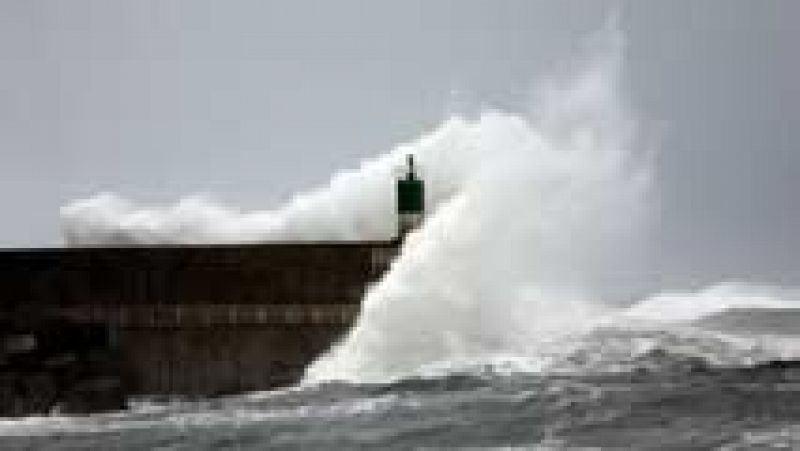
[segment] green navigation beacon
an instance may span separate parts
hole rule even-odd
[[[416,176],[413,155],[409,154],[407,157],[408,170],[404,178],[397,181],[398,230],[399,238],[402,240],[408,233],[416,228],[422,223],[424,211],[424,186],[423,181]]]

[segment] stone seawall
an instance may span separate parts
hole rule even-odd
[[[203,396],[267,389],[296,383],[306,365],[332,345],[356,321],[364,291],[386,271],[398,250],[399,242],[294,243],[194,246],[42,249],[0,251],[0,414],[13,415],[45,411],[55,406],[80,411],[119,407],[126,398],[136,395]],[[40,388],[28,386],[33,377]],[[83,337],[91,329],[93,338]]]

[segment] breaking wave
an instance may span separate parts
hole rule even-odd
[[[761,310],[775,309],[786,310],[795,310],[800,308],[800,292],[795,289],[749,284],[738,282],[724,282],[693,292],[677,291],[661,293],[638,302],[624,312],[621,317],[632,320],[643,320],[655,322],[689,322],[703,319],[712,315],[736,309]]]
[[[634,278],[641,267],[653,187],[649,149],[643,145],[639,124],[627,105],[621,89],[624,39],[612,20],[607,27],[587,41],[584,52],[568,73],[540,81],[528,116],[488,109],[476,117],[453,116],[420,138],[334,176],[327,185],[299,195],[276,210],[243,212],[198,196],[184,199],[172,206],[144,207],[110,193],[71,203],[60,210],[66,245],[81,246],[299,240],[354,240],[391,238],[396,230],[394,182],[408,153],[415,155],[426,183],[427,218],[425,224],[406,239],[401,254],[384,278],[367,292],[359,320],[347,336],[307,370],[306,383],[340,380],[360,382],[382,381],[424,371],[485,362],[517,369],[554,368],[594,342],[579,338],[603,325],[641,320],[690,321],[731,307],[787,306],[787,293],[726,283],[695,293],[664,293],[649,298],[622,312],[603,303],[603,288],[624,273]]]
[[[342,379],[363,382],[403,376],[433,362],[457,363],[493,360],[501,356],[542,356],[542,350],[563,339],[565,335],[589,328],[608,311],[596,296],[606,278],[615,273],[636,271],[637,251],[643,248],[651,179],[647,157],[637,145],[638,125],[626,106],[620,91],[623,44],[621,34],[612,25],[591,42],[591,50],[570,75],[540,83],[534,113],[528,117],[488,111],[475,121],[464,123],[451,139],[445,132],[437,146],[456,148],[472,162],[452,198],[440,204],[421,229],[411,235],[388,275],[366,295],[358,324],[340,344],[307,371],[307,381]],[[426,169],[426,147],[413,146]]]

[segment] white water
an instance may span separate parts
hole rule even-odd
[[[360,381],[381,380],[413,372],[431,362],[465,362],[490,359],[499,354],[525,356],[536,354],[546,343],[590,325],[603,312],[594,290],[602,275],[629,268],[642,244],[650,181],[649,167],[635,148],[637,125],[628,112],[619,93],[622,46],[621,35],[611,27],[592,41],[594,47],[572,75],[541,83],[531,118],[487,111],[478,120],[460,124],[458,130],[441,129],[459,137],[445,140],[441,145],[458,142],[459,152],[473,161],[454,198],[442,203],[422,229],[413,234],[389,274],[367,294],[358,323],[342,343],[309,369],[306,380],[317,381],[333,378]],[[425,148],[415,149],[425,165]]]
[[[544,349],[558,348],[562,338],[591,327],[609,314],[597,290],[620,273],[636,273],[644,242],[652,187],[650,160],[641,145],[638,123],[625,104],[621,76],[624,43],[621,34],[612,24],[587,42],[586,51],[568,73],[540,81],[530,116],[489,110],[474,119],[454,116],[429,133],[333,178],[327,186],[300,195],[284,206],[272,211],[240,212],[197,197],[182,200],[172,207],[144,208],[110,193],[73,203],[61,209],[66,243],[75,246],[145,243],[247,242],[269,240],[387,239],[396,230],[394,182],[406,154],[415,154],[426,183],[429,210],[423,227],[411,235],[387,276],[367,294],[359,321],[346,338],[307,371],[308,383],[336,379],[371,381],[397,377],[440,362],[486,361],[500,356],[541,357]],[[673,317],[677,320],[688,320],[729,307],[739,288],[731,286],[723,297],[718,286],[697,295],[656,295],[627,311],[627,318]]]
[[[695,292],[664,292],[643,300],[626,310],[622,316],[628,319],[667,322],[687,322],[697,320],[722,311],[733,309],[800,309],[800,293],[795,289],[791,289],[732,282],[726,282],[714,285]]]

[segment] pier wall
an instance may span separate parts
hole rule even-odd
[[[204,396],[285,386],[297,381],[306,365],[332,345],[356,321],[364,291],[384,273],[398,250],[398,242],[348,242],[344,243],[288,243],[199,246],[39,249],[0,252],[0,395],[19,398],[13,386],[33,374],[51,381],[61,392],[70,393],[70,386],[98,384],[86,378],[102,380],[102,386],[118,384],[119,396],[150,395]],[[76,360],[89,369],[67,382],[61,374],[72,372]],[[84,329],[101,330],[102,338],[78,339]],[[12,401],[0,399],[0,412]]]

